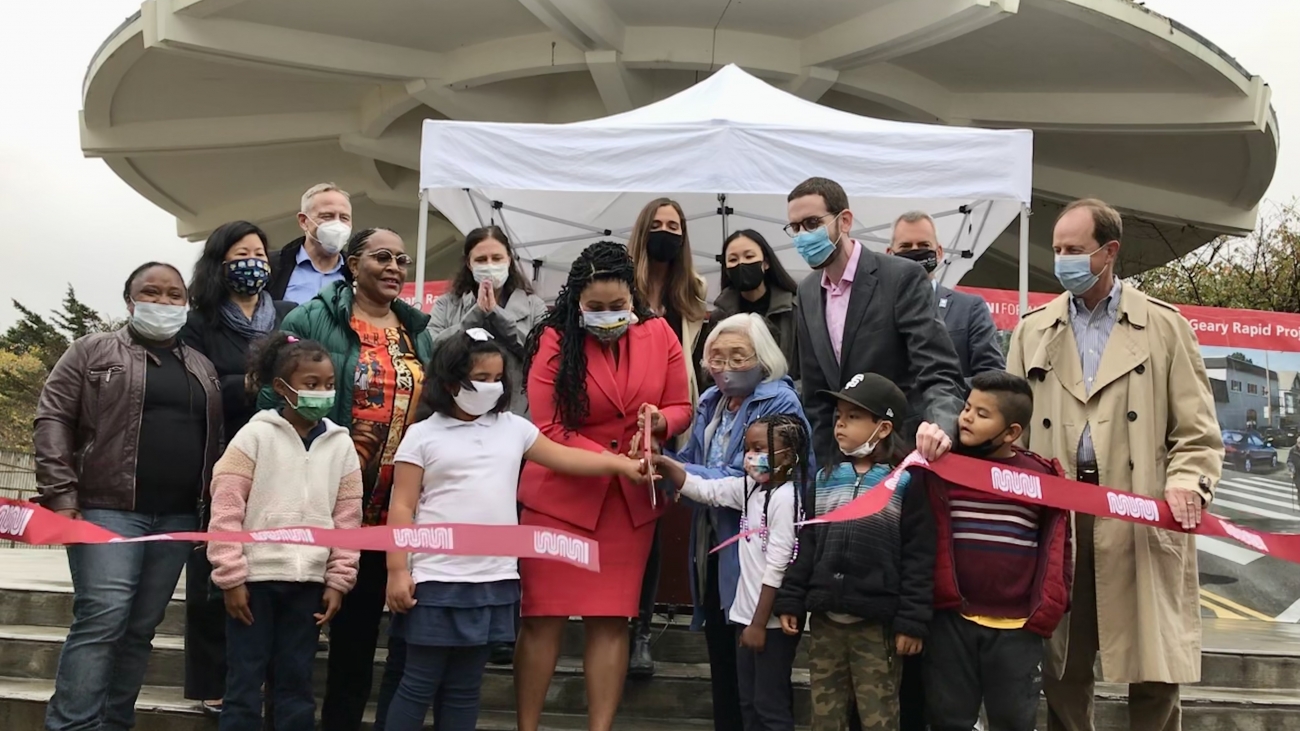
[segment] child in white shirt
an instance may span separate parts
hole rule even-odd
[[[622,476],[630,480],[645,480],[646,465],[633,458],[566,447],[547,439],[531,422],[508,411],[514,389],[507,376],[502,350],[485,330],[473,328],[442,343],[429,364],[421,408],[433,414],[409,428],[395,455],[395,474],[388,521],[389,526],[444,524],[518,525],[516,498],[519,466],[525,457],[556,471],[582,476]],[[514,642],[515,607],[521,596],[516,558],[476,557],[391,551],[388,555],[388,605],[396,614],[392,632],[403,634],[408,652],[402,679],[387,715],[387,731],[419,731],[433,702],[439,731],[474,731],[477,725],[481,682],[493,643]]]
[[[740,580],[728,619],[739,627],[737,666],[741,711],[745,731],[794,731],[791,674],[799,637],[785,634],[772,609],[786,569],[798,554],[798,543],[795,524],[801,520],[800,501],[808,475],[809,436],[799,416],[783,414],[756,419],[745,432],[745,476],[709,480],[688,474],[679,462],[657,455],[654,462],[665,480],[680,486],[680,495],[710,506],[731,508],[742,512],[741,532],[760,531],[739,540]]]

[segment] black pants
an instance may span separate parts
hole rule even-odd
[[[376,649],[386,597],[387,568],[385,552],[362,551],[356,586],[345,597],[341,609],[331,622],[326,692],[321,715],[321,731],[358,731],[371,693]],[[286,731],[277,724],[276,731]]]
[[[210,578],[212,567],[207,558],[206,544],[200,544],[198,548],[190,553],[186,567],[186,595],[184,645],[185,668],[184,697],[191,700],[214,701],[222,699],[225,695],[226,665],[226,615],[223,592],[211,585]]]
[[[701,610],[704,614],[704,627],[710,667],[714,731],[742,731],[743,725],[737,666],[737,640],[735,626],[729,623],[726,613],[721,607],[717,576],[719,555],[711,554],[707,561],[706,589]]]
[[[978,719],[981,702],[986,710],[990,731],[1034,731],[1042,684],[1043,638],[1026,630],[1000,630],[982,626],[963,618],[957,612],[935,612],[925,648],[923,670],[926,691],[928,720],[933,731],[970,731]]]
[[[791,672],[800,636],[788,636],[779,628],[766,630],[766,644],[761,653],[736,645],[738,684],[744,731],[794,731],[793,698]],[[737,641],[742,628],[736,627]]]
[[[277,731],[313,731],[315,723],[315,705],[312,674],[320,630],[313,615],[321,610],[322,584],[302,582],[254,582],[247,585],[253,624],[247,625],[233,618],[227,618],[228,664],[227,690],[219,725],[220,731],[260,731],[262,727],[262,685],[269,668],[274,668],[274,681],[267,690],[274,700],[274,724]]]
[[[643,578],[639,603],[639,620],[638,631],[648,632],[654,612],[661,570],[660,533],[658,520],[656,521],[654,535]]]
[[[407,644],[402,637],[390,635],[388,639],[387,656],[378,696],[375,722],[373,726],[373,731],[386,731],[389,710],[405,672],[407,653]]]
[[[907,656],[902,659],[902,672],[900,684],[900,731],[926,731],[926,720],[925,716],[926,702],[925,685],[923,679],[923,664],[921,656]]]

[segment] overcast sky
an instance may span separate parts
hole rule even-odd
[[[188,273],[200,246],[176,238],[174,219],[136,194],[100,161],[81,157],[77,118],[82,80],[92,54],[119,22],[139,8],[139,0],[39,0],[35,2],[5,3],[6,39],[0,46],[0,98],[5,101],[0,119],[0,218],[6,221],[0,270],[0,327],[11,325],[17,315],[8,301],[15,298],[42,313],[57,306],[69,281],[88,304],[116,316],[122,315],[121,281],[136,265],[152,258],[173,263]],[[1282,132],[1300,130],[1300,52],[1294,36],[1300,25],[1300,1],[1286,0],[1147,0],[1146,5],[1197,30],[1271,85]],[[1267,198],[1285,203],[1300,195],[1300,143],[1283,146],[1280,164]]]

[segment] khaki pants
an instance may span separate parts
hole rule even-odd
[[[820,614],[811,618],[808,659],[811,687],[812,713],[811,731],[849,731],[850,712],[855,700],[863,731],[893,731],[898,728],[898,692],[902,663],[894,660],[893,635],[880,625],[864,621],[853,624],[840,624]]]
[[[1069,630],[1068,655],[1063,677],[1057,680],[1044,672],[1044,689],[1048,707],[1048,731],[1093,731],[1094,689],[1094,664],[1099,649],[1094,553],[1093,515],[1076,514],[1076,539],[1077,546]],[[1174,684],[1146,682],[1129,684],[1129,723],[1131,731],[1181,731],[1181,716],[1179,686]]]

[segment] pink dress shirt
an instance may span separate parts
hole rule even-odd
[[[841,280],[837,283],[832,283],[826,272],[822,273],[821,284],[826,292],[825,303],[825,317],[829,336],[837,362],[841,360],[842,341],[854,278],[861,253],[861,245],[855,240],[851,240],[852,250]]]

